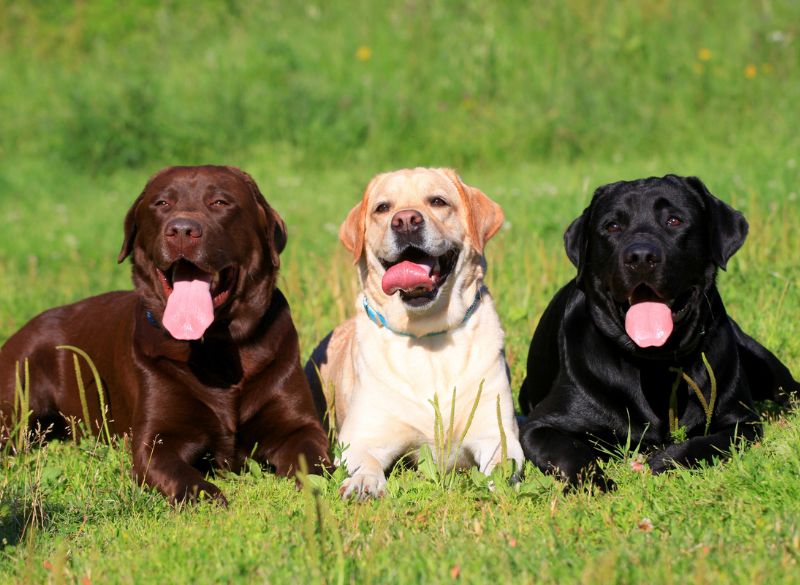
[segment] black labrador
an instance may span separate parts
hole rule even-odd
[[[544,471],[554,472],[573,484],[587,479],[601,487],[611,487],[595,464],[599,458],[607,458],[610,449],[628,440],[650,451],[648,462],[653,473],[661,473],[674,464],[691,465],[726,453],[737,436],[752,441],[760,432],[759,417],[753,402],[767,399],[785,403],[800,387],[788,370],[774,355],[742,331],[727,314],[715,283],[717,272],[743,244],[749,227],[743,215],[711,194],[698,178],[670,176],[609,184],[597,189],[588,208],[569,227],[564,236],[567,254],[578,270],[577,276],[557,293],[544,313],[531,341],[526,376],[520,395],[520,406],[529,419],[521,428],[521,442],[526,456]]]

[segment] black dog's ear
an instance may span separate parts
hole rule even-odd
[[[577,218],[573,221],[564,233],[564,243],[567,256],[575,267],[580,269],[582,260],[585,254],[586,248],[586,237],[584,227],[588,213],[588,208]]]
[[[749,226],[743,214],[711,194],[707,188],[698,177],[686,177],[685,181],[693,189],[701,195],[710,224],[710,249],[714,263],[720,268],[725,270],[728,261],[741,247],[744,243],[747,235]]]
[[[587,260],[588,242],[587,232],[591,206],[586,208],[580,216],[573,221],[564,233],[564,243],[566,252],[568,257],[572,263],[578,270],[575,281],[580,285],[582,281]]]
[[[568,257],[573,264],[578,270],[576,278],[576,283],[580,284],[583,277],[588,259],[588,232],[590,228],[590,218],[593,206],[597,198],[601,195],[609,188],[614,186],[614,184],[599,186],[593,194],[591,202],[584,210],[581,215],[572,222],[564,234],[564,239],[565,249]]]
[[[133,203],[127,213],[124,222],[124,239],[117,261],[121,263],[132,253],[137,230],[135,218],[136,212],[141,201],[144,195],[143,191]]]

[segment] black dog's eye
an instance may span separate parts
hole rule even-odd
[[[679,218],[674,216],[670,216],[667,220],[667,226],[672,227],[676,227],[682,225],[684,222]]]
[[[438,207],[443,207],[448,205],[447,201],[443,198],[438,196],[436,196],[429,199],[429,203],[431,206]]]
[[[622,226],[618,223],[613,221],[611,222],[606,223],[604,227],[607,232],[612,233],[618,233],[622,231]]]
[[[384,202],[378,205],[375,209],[376,214],[377,213],[385,213],[389,211],[390,210],[390,206],[388,203]]]

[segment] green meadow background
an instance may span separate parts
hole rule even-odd
[[[714,193],[744,212],[752,225],[748,242],[718,279],[729,313],[800,374],[800,200],[800,131],[800,4],[789,0],[680,2],[667,0],[487,2],[481,1],[316,2],[248,1],[8,1],[0,3],[0,343],[43,309],[130,285],[130,267],[116,265],[123,215],[150,175],[168,164],[237,164],[252,174],[290,229],[280,278],[300,333],[303,357],[340,320],[354,313],[355,274],[336,236],[339,225],[374,173],[407,166],[451,166],[503,206],[508,222],[488,247],[489,283],[507,333],[507,351],[515,391],[522,381],[529,338],[548,299],[572,274],[560,237],[600,183],[670,173],[699,175]],[[241,475],[217,474],[232,505],[226,511],[207,504],[176,510],[129,479],[126,446],[65,442],[0,454],[0,583],[261,582],[797,583],[800,579],[800,417],[786,413],[771,420],[761,441],[718,466],[654,477],[634,470],[635,446],[621,446],[606,471],[620,486],[614,493],[563,492],[561,485],[528,466],[524,480],[514,488],[464,472],[451,479],[412,469],[395,469],[385,500],[360,504],[338,500],[340,473],[303,491],[255,465]]]

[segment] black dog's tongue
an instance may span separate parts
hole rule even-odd
[[[641,348],[652,347],[660,347],[664,345],[673,331],[673,323],[671,309],[666,303],[646,301],[634,304],[627,310],[625,321],[625,329],[630,338]]]

